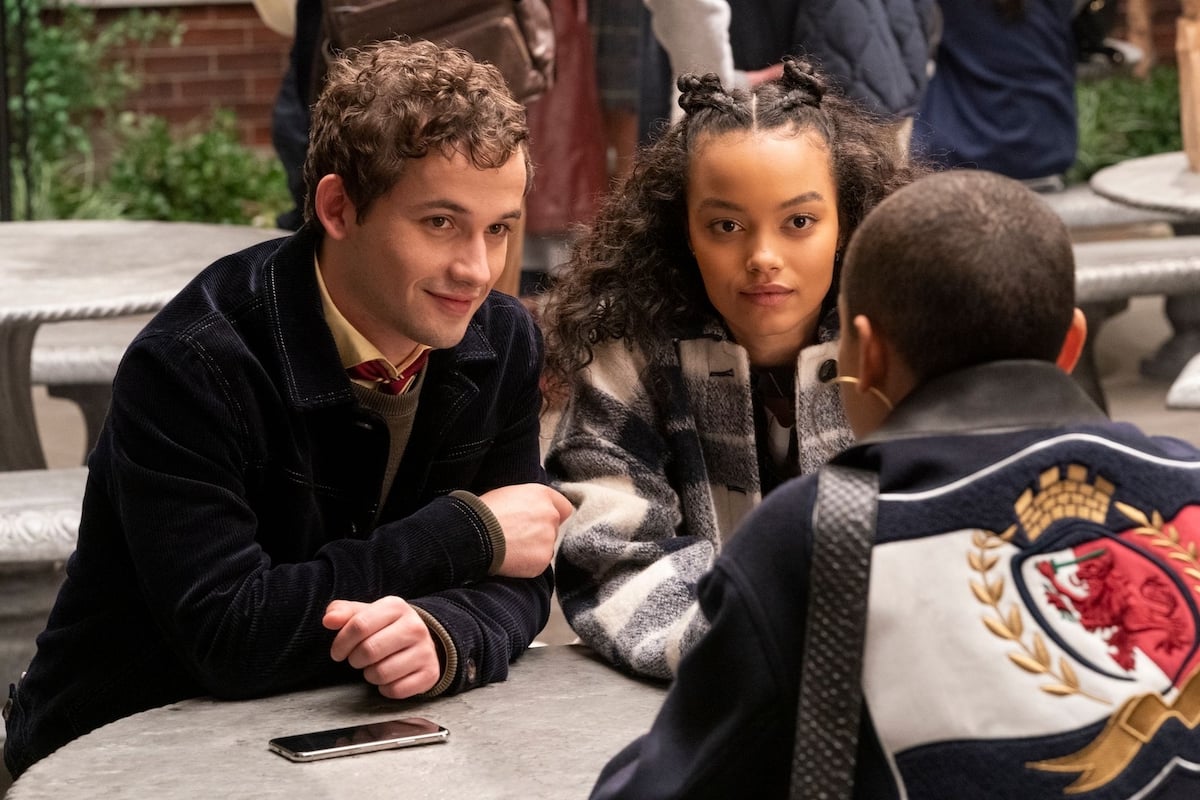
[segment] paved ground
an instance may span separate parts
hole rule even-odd
[[[1107,321],[1096,342],[1097,364],[1113,419],[1137,423],[1148,433],[1175,436],[1200,446],[1200,411],[1167,410],[1165,398],[1170,383],[1148,380],[1138,373],[1140,359],[1153,355],[1160,344],[1168,338],[1170,329],[1162,313],[1163,298],[1146,298],[1132,299],[1129,309]]]

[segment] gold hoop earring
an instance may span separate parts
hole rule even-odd
[[[887,409],[890,413],[894,409],[894,405],[886,395],[877,387],[871,386],[866,390],[876,397]],[[858,385],[860,382],[856,376],[837,376],[832,379],[832,383],[845,383],[854,385]]]

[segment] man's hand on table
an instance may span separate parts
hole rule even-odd
[[[429,629],[413,607],[399,597],[387,596],[371,603],[337,600],[330,602],[323,618],[323,625],[328,629],[338,631],[331,648],[331,657],[336,661],[345,661],[362,672],[365,679],[378,687],[381,694],[392,699],[404,699],[430,690],[438,683],[442,669],[434,639]]]

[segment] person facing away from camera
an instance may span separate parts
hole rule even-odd
[[[162,310],[132,343],[115,378],[111,411],[90,460],[78,545],[27,674],[10,692],[5,759],[13,775],[70,740],[112,720],[188,697],[247,698],[362,677],[389,698],[454,693],[506,678],[509,662],[522,653],[547,621],[553,584],[550,560],[558,527],[571,504],[546,484],[539,451],[541,339],[520,302],[489,290],[503,269],[509,229],[519,217],[529,179],[524,112],[494,67],[429,43],[389,41],[340,58],[313,112],[304,227],[294,235],[235,253],[212,264]]]
[[[547,453],[547,470],[577,510],[563,527],[556,567],[562,611],[581,639],[618,667],[643,675],[667,679],[706,624],[697,613],[695,586],[741,519],[782,481],[813,470],[852,441],[836,388],[836,286],[842,247],[869,209],[914,175],[887,126],[833,90],[827,78],[804,61],[788,57],[782,78],[747,91],[725,89],[714,75],[684,75],[679,82],[684,118],[638,155],[632,173],[605,204],[549,292],[544,312],[549,384],[565,394],[565,406]]]
[[[859,441],[831,463],[878,473],[879,491],[870,561],[854,796],[873,799],[1196,798],[1200,747],[1200,607],[1195,551],[1200,544],[1200,449],[1173,438],[1147,436],[1131,425],[1109,421],[1067,373],[1082,349],[1087,324],[1075,304],[1071,239],[1059,217],[1019,181],[984,171],[952,171],[928,176],[884,200],[859,227],[846,251],[841,284],[842,332],[838,362],[846,412]],[[593,798],[733,797],[754,786],[755,797],[786,797],[792,765],[802,664],[816,645],[806,643],[814,520],[823,518],[815,499],[823,474],[802,477],[779,488],[752,513],[700,583],[700,604],[712,628],[684,659],[652,729],[607,764],[593,791]]]

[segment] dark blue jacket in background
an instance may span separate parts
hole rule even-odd
[[[944,28],[936,59],[937,66],[914,124],[913,139],[914,151],[947,168],[980,168],[1021,180],[1061,175],[1074,164],[1077,146],[1075,94],[1076,50],[1071,25],[1074,0],[1029,0],[1022,17],[1007,21],[995,7],[995,0],[956,0],[941,4]]]
[[[848,94],[879,114],[894,117],[912,116],[918,107],[928,79],[930,21],[935,11],[932,0],[730,0],[731,13],[730,36],[735,68],[742,70],[758,70],[778,62],[785,54],[808,55]]]
[[[530,581],[487,576],[494,552],[484,523],[466,501],[446,495],[460,488],[476,494],[507,484],[544,481],[539,450],[541,339],[528,312],[517,300],[494,292],[476,314],[459,346],[431,353],[410,440],[383,508],[378,508],[390,437],[383,419],[357,404],[324,318],[313,265],[315,236],[308,230],[225,257],[208,268],[161,311],[131,345],[116,376],[111,411],[90,461],[78,546],[32,663],[15,693],[4,758],[14,775],[73,738],[120,717],[193,696],[249,698],[357,677],[358,672],[329,658],[334,633],[320,625],[326,605],[333,599],[366,601],[397,594],[436,618],[454,641],[458,666],[449,693],[506,678],[509,662],[523,652],[548,619],[552,572]]]
[[[936,29],[937,4],[932,0],[728,0],[732,15],[729,33],[735,68],[754,71],[778,63],[786,55],[806,55],[815,61],[843,93],[886,119],[912,118],[919,106],[927,83],[931,51],[930,36]],[[666,54],[654,36],[647,14],[643,20],[639,117],[639,140],[644,144],[653,140],[666,125],[673,108],[671,69]]]

